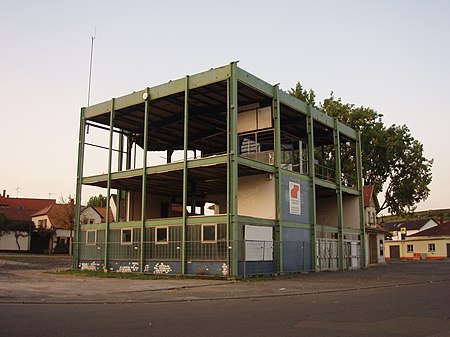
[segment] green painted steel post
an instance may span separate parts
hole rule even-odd
[[[315,165],[314,161],[315,159],[314,152],[315,148],[314,141],[314,120],[311,113],[311,107],[308,103],[307,108],[307,121],[308,143],[308,170],[310,181],[310,212],[311,234],[311,265],[313,271],[317,271],[317,246],[318,242],[317,233],[317,221],[316,198],[316,188]]]
[[[231,72],[229,81],[228,102],[228,123],[229,127],[228,152],[229,157],[228,164],[228,187],[229,185],[227,211],[229,218],[229,238],[231,250],[230,255],[230,276],[238,276],[238,260],[239,256],[238,252],[239,248],[238,223],[238,168],[237,125],[238,103],[238,84],[236,72],[237,63],[231,63]]]
[[[184,145],[183,149],[184,153],[183,170],[183,214],[182,212],[183,220],[182,228],[181,249],[181,273],[185,275],[186,259],[186,241],[187,219],[187,209],[188,189],[188,170],[187,166],[188,148],[188,143],[189,111],[189,76],[186,76],[185,81],[184,111]]]
[[[81,206],[82,180],[83,176],[84,151],[85,135],[85,131],[86,123],[84,115],[85,115],[85,108],[82,108],[80,114],[80,123],[79,134],[78,151],[77,174],[76,190],[75,211],[74,234],[74,239],[72,245],[75,249],[73,253],[73,268],[77,269],[80,261],[80,244],[81,218],[80,220]]]
[[[106,204],[106,212],[105,219],[106,217],[105,232],[105,242],[104,261],[104,265],[103,270],[106,271],[108,270],[108,261],[109,255],[108,257],[109,246],[108,248],[109,240],[110,214],[110,201],[111,181],[112,159],[113,135],[113,129],[115,114],[115,100],[114,97],[111,101],[110,124],[109,136],[108,159],[107,183]]]
[[[123,133],[119,133],[119,141],[118,166],[118,172],[122,171],[123,165],[123,155],[124,137]],[[117,189],[116,202],[116,209],[115,220],[116,222],[120,222],[120,211],[121,195],[121,191]]]
[[[335,117],[334,122],[334,127],[333,131],[334,135],[335,155],[336,175],[335,176],[337,189],[336,193],[337,193],[338,220],[338,243],[339,265],[339,269],[344,270],[344,256],[345,252],[344,241],[344,234],[343,205],[342,184],[341,161],[340,133],[338,121]]]
[[[278,85],[273,86],[273,114],[274,126],[275,164],[275,177],[276,199],[276,235],[275,239],[278,243],[278,272],[281,273],[283,272],[283,247],[282,230],[283,232],[282,223],[282,211],[281,207],[282,199],[282,184],[281,179],[282,179],[280,170],[281,164],[281,129],[280,112],[279,89]]]
[[[361,267],[367,267],[366,258],[366,236],[364,216],[364,191],[363,184],[364,186],[363,177],[362,155],[361,142],[361,134],[358,130],[357,134],[356,147],[357,169],[358,186],[360,206],[360,226],[361,232],[360,236],[361,240],[360,239],[361,251]]]
[[[144,95],[145,104],[144,121],[144,127],[143,134],[144,132],[143,147],[143,157],[142,180],[141,203],[141,225],[140,246],[140,250],[139,269],[141,273],[144,271],[144,264],[145,256],[144,252],[145,234],[145,227],[147,214],[146,210],[147,206],[147,162],[148,140],[149,109],[150,100],[149,91],[148,87]]]

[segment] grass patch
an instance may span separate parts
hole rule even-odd
[[[52,274],[77,276],[86,277],[109,278],[122,279],[145,280],[166,280],[189,279],[196,279],[219,280],[226,280],[228,278],[217,275],[209,275],[207,276],[203,275],[199,276],[193,275],[179,275],[157,274],[130,273],[109,272],[97,271],[91,271],[83,270],[85,271],[70,269],[72,270],[65,270],[61,271],[49,272]]]

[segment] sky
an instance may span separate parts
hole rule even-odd
[[[80,108],[87,105],[91,37],[95,34],[92,77],[91,104],[93,104],[238,60],[240,67],[272,84],[280,83],[281,89],[288,90],[300,82],[306,88],[314,89],[320,102],[332,92],[346,102],[373,108],[383,115],[385,124],[407,125],[415,138],[423,144],[426,158],[434,159],[431,193],[428,199],[418,205],[418,210],[449,208],[450,156],[448,136],[450,121],[450,0],[307,1],[234,1],[62,1],[40,1],[0,0],[0,145],[0,191],[6,189],[11,196],[60,199],[75,194],[78,137]]]

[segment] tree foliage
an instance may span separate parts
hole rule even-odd
[[[423,145],[411,135],[409,128],[405,125],[392,125],[387,128],[382,119],[383,115],[369,107],[357,106],[353,104],[342,102],[341,98],[335,98],[333,93],[319,104],[314,101],[316,96],[312,88],[308,91],[298,82],[296,87],[290,90],[290,94],[308,103],[356,130],[361,132],[361,137],[363,176],[365,185],[374,185],[377,193],[384,191],[384,201],[379,210],[387,209],[391,214],[400,214],[413,211],[418,203],[426,199],[430,192],[428,186],[432,179],[431,170],[433,161],[424,157],[423,150]],[[343,170],[345,170],[345,162],[351,160],[345,151],[342,155]]]
[[[97,207],[105,207],[106,205],[106,196],[104,196],[101,194],[97,195],[99,196],[91,196],[88,201],[87,204],[88,206]]]

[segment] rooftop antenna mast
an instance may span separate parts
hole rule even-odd
[[[18,197],[21,189],[21,187],[19,187],[19,183],[17,183],[17,187],[14,189],[16,192],[16,197]]]
[[[93,57],[94,41],[96,37],[96,26],[94,29],[94,34],[95,35],[91,36],[91,43],[90,56],[90,60],[89,75],[88,90],[87,105],[88,107],[90,106],[90,102],[91,84],[92,73]]]

